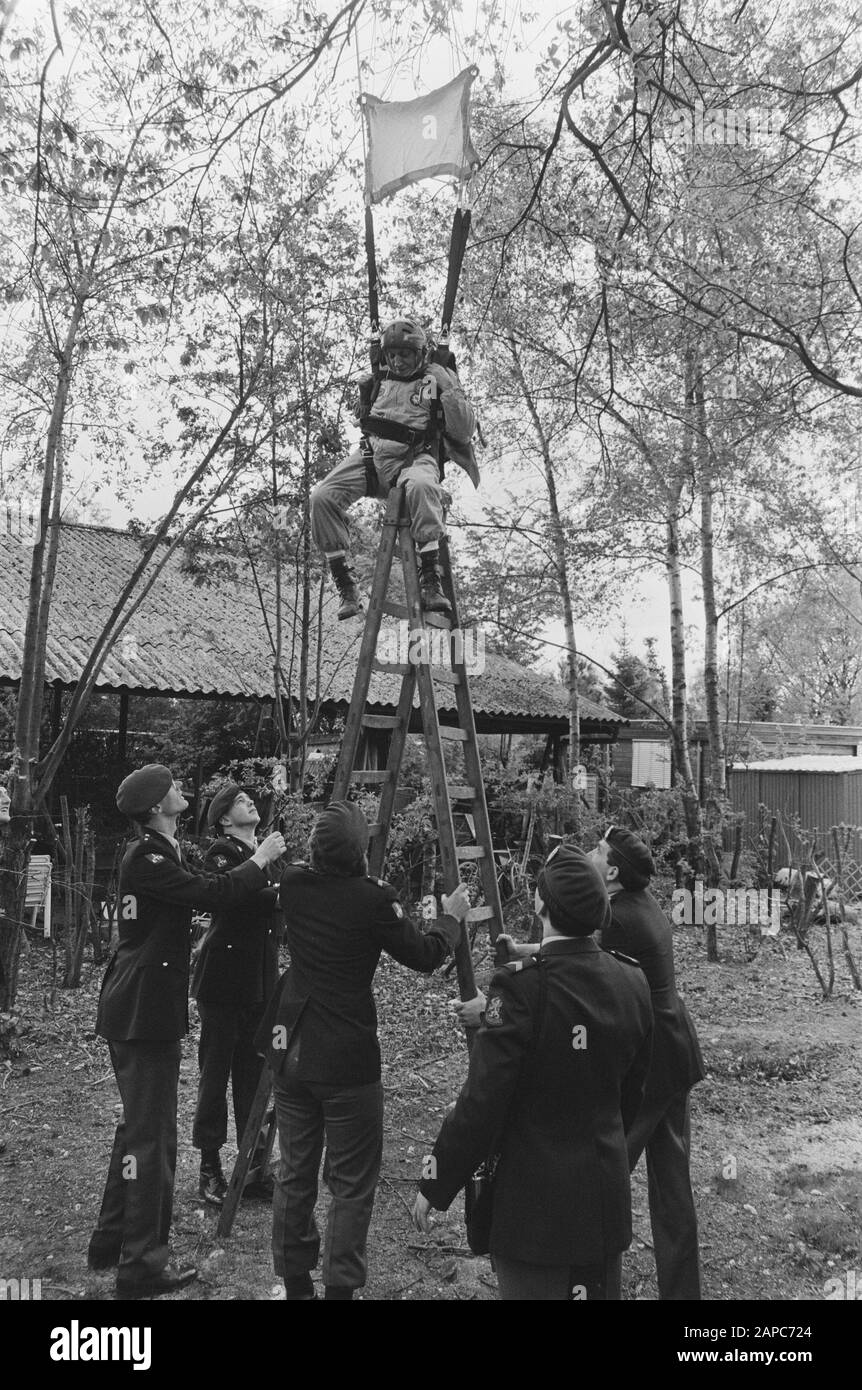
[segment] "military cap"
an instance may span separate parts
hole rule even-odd
[[[648,880],[655,872],[655,865],[650,852],[644,841],[628,829],[616,827],[611,827],[605,832],[604,839],[613,849],[616,856],[624,861],[633,872]]]
[[[585,936],[610,925],[611,914],[609,897],[602,877],[587,855],[577,847],[560,845],[553,851],[538,874],[537,888],[540,897],[548,908],[554,930],[570,936]]]
[[[312,831],[311,840],[319,868],[337,873],[354,870],[367,851],[370,835],[368,823],[360,808],[354,803],[343,800],[334,800],[317,816]]]
[[[233,782],[228,782],[212,797],[207,814],[207,823],[209,827],[217,827],[220,818],[228,812],[238,796],[244,793],[244,788]]]
[[[170,789],[174,780],[173,774],[168,767],[158,764],[149,764],[131,773],[121,782],[116,795],[116,803],[119,810],[125,815],[135,818],[142,816],[158,803]]]

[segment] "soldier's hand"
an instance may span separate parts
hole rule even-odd
[[[457,382],[452,372],[436,363],[431,362],[426,366],[426,374],[434,379],[440,392],[451,390],[457,386]]]
[[[451,895],[441,894],[441,902],[444,913],[452,916],[459,920],[464,920],[471,906],[467,889],[463,883],[459,883]]]
[[[417,1231],[426,1234],[430,1231],[431,1223],[431,1203],[419,1192],[415,1200],[412,1212],[412,1220]]]
[[[465,1029],[481,1027],[482,1018],[486,1005],[486,996],[480,991],[478,991],[473,999],[465,1001],[457,1000],[450,1002],[449,1007],[455,1013],[458,1020]]]
[[[496,939],[495,944],[495,964],[499,965],[535,954],[540,950],[540,943],[517,943],[508,933],[500,933]]]
[[[280,832],[272,832],[260,843],[253,857],[260,867],[265,867],[273,862],[286,852],[286,843],[283,836]]]

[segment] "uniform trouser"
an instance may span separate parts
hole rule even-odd
[[[621,1254],[608,1256],[603,1264],[584,1266],[545,1266],[494,1256],[493,1261],[501,1301],[619,1301],[621,1296]]]
[[[686,1090],[653,1105],[646,1103],[627,1136],[630,1171],[634,1169],[642,1152],[646,1151],[648,1195],[660,1300],[701,1300],[696,1213],[690,1179],[690,1127],[689,1094]]]
[[[119,1255],[118,1282],[129,1284],[146,1279],[162,1270],[168,1261],[168,1242],[172,1211],[177,1145],[177,1095],[181,1050],[180,1042],[131,1041],[110,1041],[110,1055],[123,1104],[124,1120],[117,1126],[102,1204],[92,1245],[102,1253]]]
[[[227,1085],[230,1078],[237,1142],[239,1146],[247,1122],[263,1066],[263,1060],[254,1047],[253,1040],[262,1016],[262,1007],[211,1003],[198,1000],[198,1011],[202,1023],[198,1050],[199,1074],[198,1096],[192,1135],[194,1146],[203,1150],[220,1148],[226,1143],[228,1118],[227,1105]]]
[[[311,527],[314,541],[327,554],[346,550],[349,543],[349,530],[346,517],[346,509],[358,499],[367,495],[365,455],[357,449],[315,486],[311,494]],[[378,497],[386,498],[394,480],[405,487],[411,524],[411,535],[418,546],[431,546],[446,532],[443,519],[444,496],[436,463],[429,454],[419,454],[409,467],[399,470],[396,463],[384,475],[378,471]]]
[[[322,1273],[326,1286],[357,1289],[365,1284],[367,1271],[366,1244],[382,1157],[383,1094],[380,1082],[351,1088],[274,1078],[274,1090],[281,1158],[273,1201],[273,1256],[275,1273],[286,1280],[299,1277],[315,1269],[320,1251],[320,1237],[314,1215],[324,1137],[327,1151],[323,1177],[331,1194],[324,1245]]]

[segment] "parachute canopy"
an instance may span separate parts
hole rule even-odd
[[[365,93],[361,98],[367,129],[366,202],[370,204],[382,201],[404,186],[427,177],[451,175],[460,179],[468,178],[478,163],[478,156],[470,141],[469,128],[470,88],[478,70],[470,66],[445,86],[415,100],[387,102]]]

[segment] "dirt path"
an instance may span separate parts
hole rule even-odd
[[[802,952],[767,944],[756,961],[706,966],[701,941],[681,930],[677,937],[678,976],[697,1024],[710,1076],[693,1094],[693,1179],[700,1223],[706,1300],[820,1300],[835,1296],[853,1270],[862,1289],[862,999],[853,993],[840,960],[834,999],[821,1004],[811,967]],[[100,973],[91,969],[82,990],[59,993],[49,1009],[49,960],[35,946],[24,966],[20,1008],[28,1023],[17,1058],[0,1065],[0,1278],[41,1278],[43,1299],[110,1299],[113,1279],[86,1272],[86,1246],[98,1206],[119,1103],[105,1045],[92,1034]],[[488,1261],[468,1257],[459,1198],[427,1239],[413,1233],[408,1216],[419,1166],[467,1067],[463,1041],[446,1008],[454,987],[441,979],[424,979],[384,960],[376,984],[385,1062],[386,1119],[384,1167],[370,1240],[369,1300],[491,1300],[496,1292]],[[180,1075],[180,1138],[173,1238],[176,1254],[198,1261],[204,1278],[178,1299],[271,1299],[275,1282],[269,1254],[270,1211],[257,1204],[242,1206],[229,1242],[217,1243],[213,1216],[196,1198],[197,1154],[189,1143],[196,1082],[195,1040],[189,1038]],[[624,1268],[624,1298],[656,1299],[643,1163],[634,1175],[635,1238]]]

